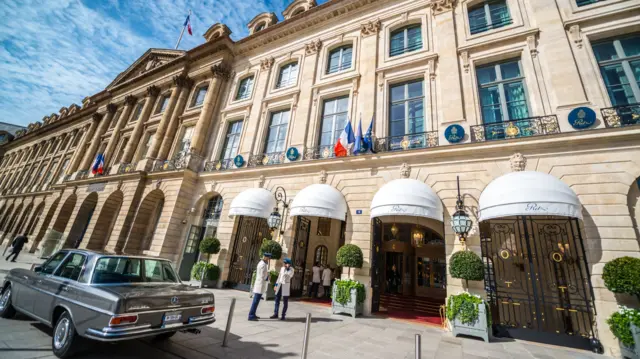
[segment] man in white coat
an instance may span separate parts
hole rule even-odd
[[[321,282],[321,273],[322,271],[320,267],[320,263],[319,262],[315,262],[314,266],[312,268],[312,281],[311,286],[309,290],[309,296],[314,299],[317,298],[318,294],[318,290]]]
[[[275,303],[274,314],[269,318],[273,319],[277,319],[278,317],[280,301],[282,298],[283,304],[282,315],[280,320],[285,320],[286,314],[288,307],[288,301],[290,294],[290,290],[291,280],[294,275],[294,270],[291,266],[291,259],[285,257],[284,261],[284,265],[281,269],[279,275],[277,279],[274,287],[275,297]]]
[[[324,269],[322,273],[322,280],[323,284],[324,294],[326,298],[330,298],[331,294],[331,289],[332,271],[329,265],[327,265]]]
[[[269,274],[268,267],[269,261],[271,257],[271,253],[263,253],[263,259],[258,263],[256,273],[256,277],[253,288],[253,300],[248,317],[248,321],[256,321],[260,319],[256,314],[257,309],[261,299],[263,295],[266,291],[268,286],[269,280]]]

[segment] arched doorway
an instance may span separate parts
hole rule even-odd
[[[71,194],[65,201],[61,208],[55,221],[52,227],[52,230],[56,236],[61,237],[67,226],[67,224],[74,209],[76,204],[77,198],[76,194]]]
[[[10,237],[15,231],[15,226],[19,216],[20,215],[22,211],[23,205],[24,204],[20,203],[13,212],[7,224],[7,226],[5,230],[5,236],[9,235]]]
[[[201,215],[196,222],[191,225],[185,245],[181,262],[180,261],[179,276],[185,281],[190,279],[191,270],[196,261],[198,261],[200,255],[199,248],[200,243],[203,238],[216,236],[218,224],[223,205],[223,200],[221,196],[217,194],[213,194],[207,199],[201,200],[200,207]]]
[[[593,293],[582,233],[582,206],[577,196],[569,186],[552,175],[533,171],[522,171],[505,174],[491,182],[482,193],[479,200],[479,218],[482,256],[486,264],[485,285],[492,315],[494,331],[497,336],[518,338],[558,345],[590,349],[590,339],[595,338]]]
[[[440,323],[440,307],[445,304],[447,271],[444,235],[444,211],[441,201],[435,192],[426,184],[417,180],[404,178],[389,182],[380,189],[373,198],[371,206],[372,230],[372,249],[371,253],[372,277],[372,312],[384,312],[391,316],[423,320],[434,323]]]
[[[161,190],[157,189],[150,192],[141,203],[139,207],[123,251],[128,254],[141,254],[142,251],[150,249],[164,206],[164,194]]]
[[[31,247],[30,252],[35,252],[45,233],[49,226],[60,200],[60,198],[56,198],[47,212],[46,216],[45,216],[39,231],[36,233],[34,241]],[[34,231],[37,226],[37,222],[33,229]],[[40,253],[45,255],[48,253]]]
[[[32,202],[27,205],[15,227],[14,232],[16,234],[24,234],[24,226],[25,226],[30,213],[33,207],[33,202]]]
[[[41,203],[35,210],[33,216],[32,214],[31,219],[28,224],[25,230],[26,233],[30,236],[34,235],[35,228],[41,217],[43,212],[44,207],[44,203]]]
[[[117,217],[118,217],[123,200],[123,192],[119,190],[111,194],[107,199],[103,205],[94,227],[90,238],[86,246],[87,249],[94,250],[103,250],[109,239]]]
[[[98,200],[98,194],[95,192],[91,192],[85,199],[81,205],[76,216],[76,218],[65,242],[65,246],[73,246],[73,248],[78,248],[85,235],[94,213]]]

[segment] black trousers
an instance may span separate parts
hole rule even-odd
[[[16,260],[18,255],[19,255],[20,251],[12,251],[12,253],[7,256],[6,259],[8,262],[9,258],[9,257],[14,256],[12,260],[13,261],[15,261]]]
[[[309,292],[309,296],[312,298],[316,298],[318,294],[318,291],[320,283],[312,283],[312,285]]]
[[[323,286],[325,294],[326,299],[331,297],[330,289],[332,288],[329,286]]]

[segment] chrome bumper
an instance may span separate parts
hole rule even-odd
[[[215,322],[215,315],[191,318],[188,324],[173,325],[169,327],[158,327],[152,328],[150,324],[142,325],[136,325],[131,327],[121,328],[115,328],[107,327],[100,330],[90,328],[86,330],[84,337],[99,341],[110,342],[135,339],[158,335],[164,333],[178,331],[207,325]]]

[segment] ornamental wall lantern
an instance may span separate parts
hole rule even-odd
[[[471,231],[473,222],[470,217],[464,209],[464,205],[462,197],[460,194],[459,177],[457,175],[457,192],[458,190],[456,205],[456,212],[453,214],[451,222],[453,231],[458,235],[460,241],[464,243],[469,232]]]
[[[284,230],[282,229],[283,223],[283,215],[286,222],[286,212],[289,206],[289,201],[287,201],[287,197],[286,192],[282,186],[277,186],[274,192],[274,196],[276,200],[276,205],[273,210],[268,219],[268,225],[273,234],[277,229],[280,235],[284,235]],[[279,209],[279,205],[281,202],[283,206],[282,215],[280,214]]]

